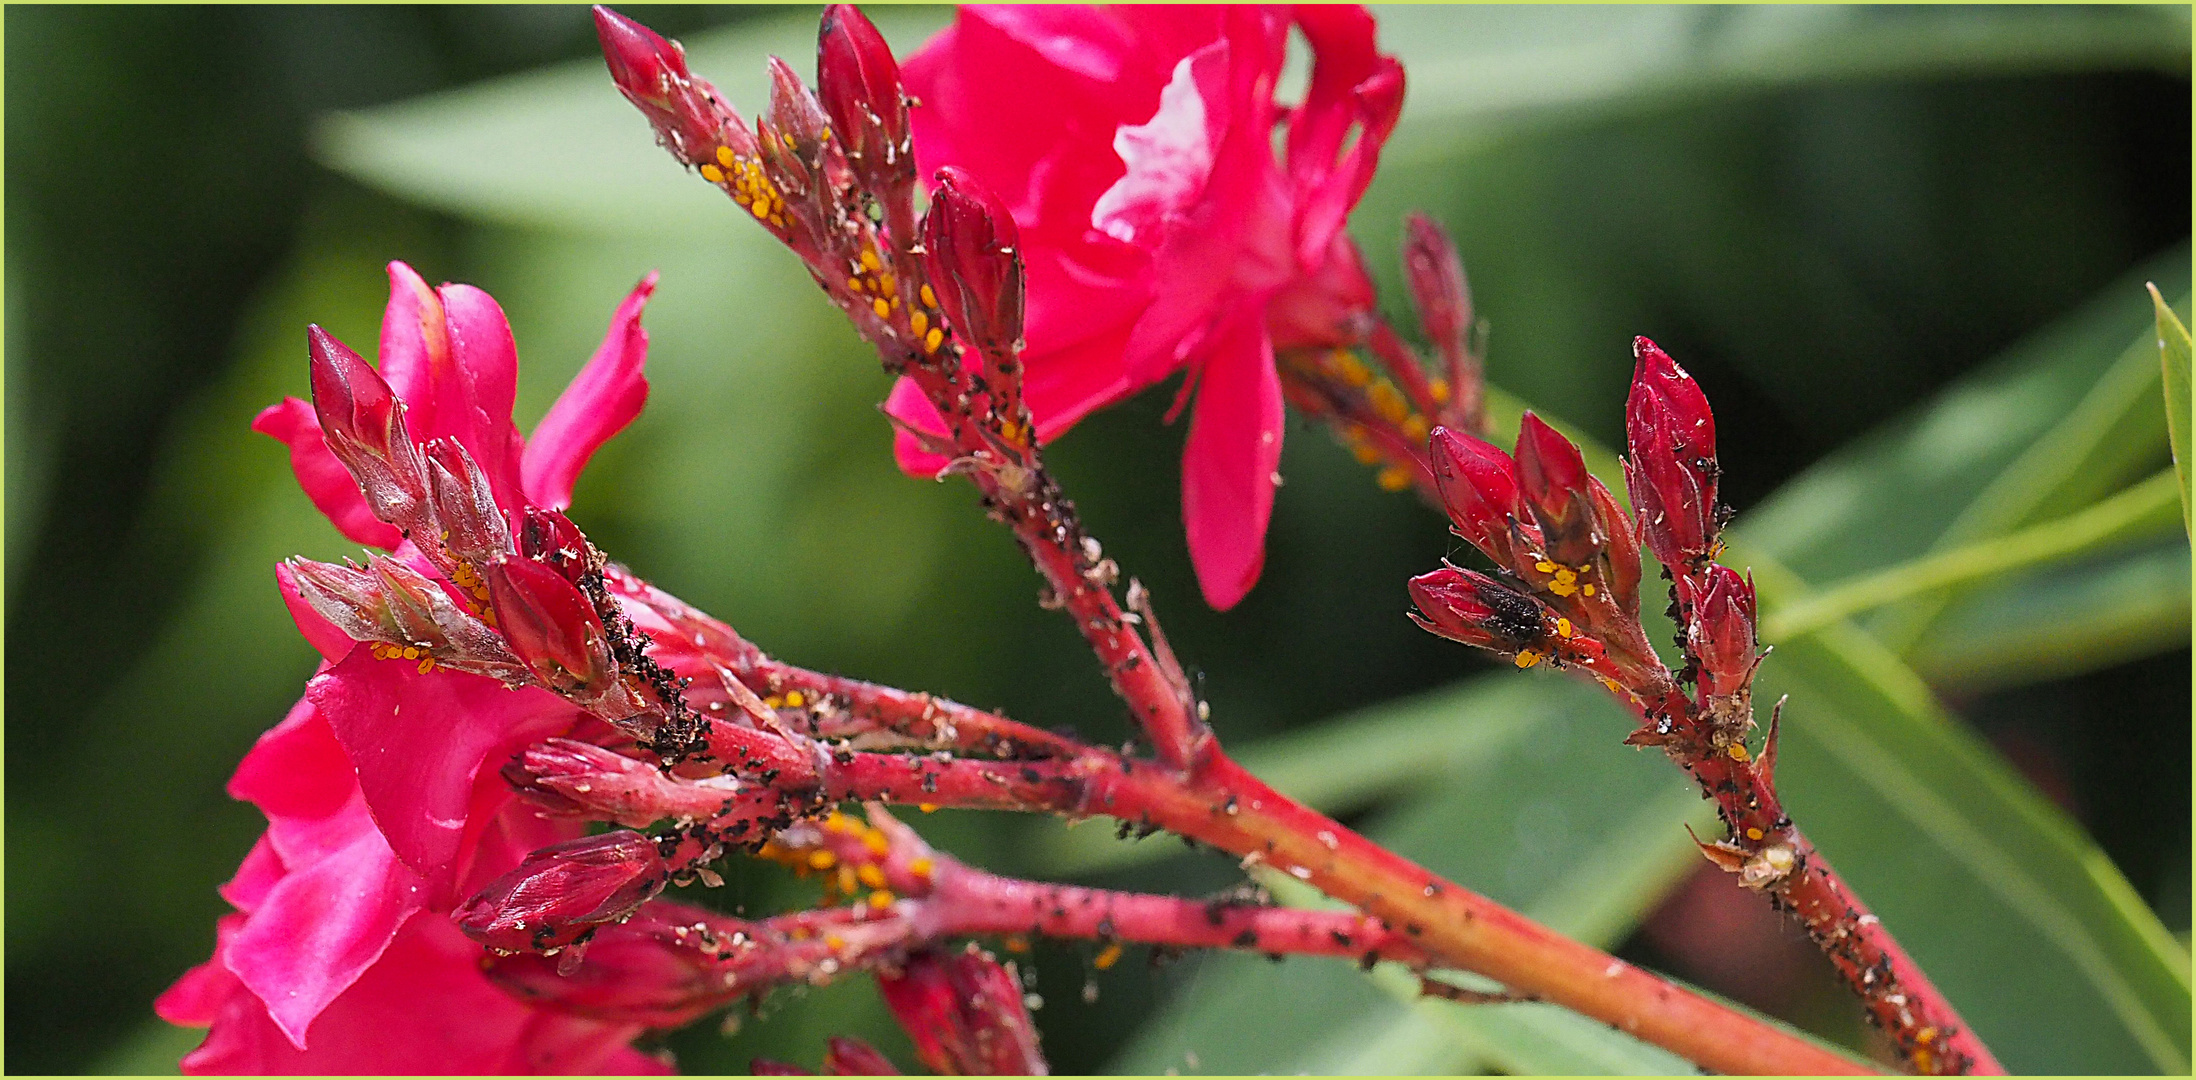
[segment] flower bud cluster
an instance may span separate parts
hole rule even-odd
[[[310,329],[312,402],[329,449],[348,468],[374,513],[404,534],[443,583],[395,558],[372,556],[366,570],[294,559],[288,565],[307,604],[356,640],[377,643],[376,654],[422,660],[520,685],[542,685],[606,719],[656,727],[665,703],[653,700],[623,672],[601,612],[584,587],[601,566],[600,557],[561,512],[523,506],[516,534],[485,473],[462,442],[445,437],[414,443],[403,403],[377,370],[316,325]]]
[[[1679,676],[1695,679],[1711,745],[1722,748],[1742,738],[1753,725],[1750,686],[1758,662],[1755,591],[1750,577],[1713,562],[1722,549],[1720,531],[1730,512],[1716,500],[1719,475],[1713,414],[1699,385],[1651,340],[1635,339],[1635,373],[1626,411],[1628,452],[1624,469],[1641,537],[1672,578],[1672,615],[1679,625],[1686,663]]]
[[[852,5],[832,5],[819,26],[817,85],[812,91],[783,60],[770,60],[770,103],[751,131],[712,88],[687,73],[680,48],[622,15],[598,6],[595,16],[610,70],[627,96],[650,120],[671,153],[721,189],[805,262],[817,282],[896,371],[926,376],[922,390],[954,430],[969,418],[994,441],[1021,448],[1034,440],[1018,359],[1023,333],[1023,272],[1012,215],[967,173],[942,170],[927,214],[917,217],[909,105],[896,60],[878,30]],[[966,451],[919,434],[925,446],[955,460]]]
[[[1668,743],[1682,727],[1709,750],[1722,750],[1743,737],[1752,724],[1749,689],[1756,664],[1756,601],[1751,578],[1714,562],[1727,512],[1718,502],[1713,416],[1697,383],[1649,340],[1635,342],[1637,366],[1627,409],[1628,456],[1623,466],[1635,514],[1627,514],[1604,485],[1587,472],[1579,447],[1530,412],[1523,417],[1514,455],[1473,436],[1444,428],[1433,432],[1429,449],[1433,472],[1454,530],[1497,564],[1493,575],[1445,566],[1410,583],[1420,625],[1445,637],[1513,657],[1521,667],[1547,660],[1586,667],[1657,717],[1634,741]],[[1638,591],[1643,543],[1669,575],[1685,664],[1675,676],[1661,663],[1640,626]],[[1673,681],[1697,684],[1696,717],[1668,717],[1659,703]],[[1439,260],[1428,258],[1423,272],[1414,272],[1414,290],[1430,292],[1444,276]]]

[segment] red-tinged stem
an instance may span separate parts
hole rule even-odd
[[[1080,742],[947,699],[804,669],[765,658],[737,675],[760,693],[780,696],[790,690],[843,703],[849,715],[906,737],[927,748],[951,749],[1005,759],[1073,756],[1084,748]],[[827,729],[818,733],[830,737],[837,733]]]
[[[1012,529],[1031,561],[1096,656],[1164,764],[1178,771],[1190,768],[1210,738],[1186,686],[1177,685],[1119,605],[1110,588],[1117,570],[1083,529],[1073,508],[1044,469],[1035,446],[997,438],[965,410],[943,408],[957,446],[975,466],[968,471],[989,510]],[[934,403],[953,403],[963,394],[953,383],[958,368],[913,368],[908,371]],[[1016,461],[1002,461],[1001,443],[1018,450]]]
[[[1227,948],[1266,953],[1336,957],[1368,963],[1379,959],[1397,960],[1423,968],[1430,961],[1425,951],[1375,918],[1351,912],[1316,911],[1113,891],[1000,877],[940,859],[931,887],[912,919],[925,936],[934,938],[965,934],[1022,935],[1127,942],[1175,948]]]
[[[1785,813],[1774,787],[1775,727],[1761,758],[1751,757],[1740,742],[1718,752],[1693,739],[1682,739],[1666,747],[1672,759],[1695,778],[1728,826],[1730,840],[1703,848],[1712,859],[1738,873],[1744,885],[1765,894],[1773,905],[1797,918],[1914,1070],[1924,1074],[2002,1074],[2006,1071],[1883,925]],[[1661,711],[1690,718],[1694,704],[1673,686],[1663,695]]]
[[[1435,394],[1424,368],[1414,353],[1385,321],[1375,319],[1367,344],[1404,391],[1418,412],[1428,418],[1442,415],[1442,402]],[[1456,388],[1451,386],[1452,395]]]
[[[1091,748],[1075,759],[1004,763],[917,759],[875,754],[841,755],[826,774],[825,798],[1108,816],[1171,831],[1288,873],[1396,928],[1437,963],[1476,972],[1517,991],[1571,1008],[1717,1071],[1736,1073],[1851,1074],[1866,1072],[1855,1063],[1561,935],[1425,870],[1270,788],[1215,751],[1192,778]]]

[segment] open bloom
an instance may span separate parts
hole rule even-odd
[[[508,996],[480,972],[480,951],[447,917],[461,899],[518,865],[529,851],[580,835],[579,823],[544,819],[516,799],[495,766],[540,739],[602,730],[575,705],[541,688],[508,689],[498,680],[436,664],[418,648],[355,640],[313,601],[345,576],[393,592],[428,579],[458,551],[516,544],[516,524],[568,505],[574,480],[594,450],[634,418],[644,401],[646,336],[638,321],[655,279],[645,280],[618,309],[602,347],[526,439],[510,419],[516,383],[516,351],[501,309],[483,291],[459,284],[431,288],[406,265],[393,264],[377,372],[317,329],[313,335],[315,404],[292,398],[264,411],[253,426],[287,444],[302,488],[348,538],[393,552],[370,573],[285,565],[277,575],[299,628],[326,659],[300,704],[246,756],[228,790],[266,812],[270,827],[222,894],[239,910],[222,921],[214,959],[186,974],[156,1005],[171,1023],[211,1026],[206,1042],[182,1061],[188,1072],[664,1072],[664,1064],[626,1045],[640,1028],[550,1013]],[[412,499],[474,507],[470,516],[446,512],[432,558],[393,524]],[[449,614],[473,597],[436,593],[430,599]],[[449,498],[453,483],[478,498]]]
[[[1041,439],[1053,438],[1091,412],[1184,370],[1195,397],[1183,465],[1183,512],[1192,556],[1206,600],[1218,609],[1235,605],[1259,577],[1281,446],[1283,399],[1273,355],[1276,347],[1350,345],[1363,334],[1373,291],[1342,225],[1366,186],[1401,108],[1401,65],[1377,51],[1372,18],[1358,7],[1166,7],[1103,9],[1046,7],[963,7],[956,24],[906,63],[903,75],[921,106],[911,114],[923,173],[951,165],[966,171],[1005,203],[1017,223],[1027,272],[1026,395]],[[1275,97],[1292,26],[1310,42],[1315,62],[1304,102],[1291,108]],[[886,408],[914,429],[940,431],[943,425],[915,386],[903,379]],[[945,464],[904,432],[897,445],[903,468],[929,475]],[[1287,129],[1278,157],[1272,134]]]

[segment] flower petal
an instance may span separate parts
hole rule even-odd
[[[918,431],[943,439],[950,437],[943,418],[913,380],[902,375],[895,383],[883,407],[887,414],[915,431],[896,428],[894,446],[895,457],[901,469],[911,476],[922,479],[934,478],[948,463],[948,457],[927,450],[914,432]]]
[[[380,834],[368,828],[346,847],[287,873],[268,894],[226,950],[225,964],[266,1005],[269,1016],[292,1045],[302,1050],[307,1046],[307,1032],[321,1012],[379,959],[407,918],[425,904],[424,881],[398,861]]]
[[[1235,311],[1206,357],[1183,460],[1183,510],[1189,548],[1203,594],[1213,609],[1226,610],[1238,603],[1258,579],[1264,560],[1264,539],[1271,514],[1282,439],[1283,403],[1272,352],[1258,310]]]
[[[448,396],[438,403],[438,421],[444,420],[440,410],[461,402],[466,412],[450,419],[449,429],[432,433],[453,436],[466,446],[489,479],[499,504],[510,514],[524,506],[519,471],[524,444],[513,422],[518,360],[509,324],[500,306],[485,292],[470,285],[450,284],[437,290],[447,317],[447,330],[456,371],[453,386],[437,385],[438,395],[457,395],[454,403]],[[424,442],[428,435],[414,432]]]
[[[263,833],[230,880],[218,888],[219,896],[246,915],[255,910],[287,870],[272,843],[271,835]]]
[[[301,488],[347,539],[361,544],[390,550],[403,541],[399,529],[375,517],[350,472],[328,449],[311,403],[292,396],[260,412],[250,427],[289,446],[292,467]]]
[[[217,922],[217,941],[213,957],[188,971],[156,999],[153,1010],[162,1019],[179,1026],[205,1026],[215,1023],[227,1001],[243,992],[241,985],[221,960],[229,943],[246,922],[247,916],[240,913],[223,916]]]
[[[525,445],[521,469],[524,491],[532,504],[561,511],[570,505],[573,484],[595,450],[639,415],[649,390],[643,373],[649,337],[640,324],[642,312],[655,287],[658,277],[652,271],[629,295],[615,313],[601,346],[540,421]]]
[[[580,714],[576,707],[539,688],[510,690],[491,679],[443,669],[421,674],[410,661],[376,659],[366,650],[358,650],[308,684],[307,696],[327,720],[357,770],[358,784],[375,821],[399,859],[426,878],[434,890],[429,902],[439,909],[451,905],[476,776],[488,758],[507,756],[523,744],[563,732]]]
[[[660,1061],[629,1049],[637,1028],[551,1014],[516,1001],[487,981],[478,968],[480,950],[441,917],[424,913],[407,921],[378,961],[324,1010],[313,1029],[309,1049],[299,1050],[280,1033],[256,998],[240,990],[222,1001],[206,1042],[181,1061],[185,1074],[371,1074],[660,1073],[668,1071]]]

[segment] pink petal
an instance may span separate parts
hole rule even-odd
[[[338,662],[359,644],[317,612],[302,596],[295,575],[287,565],[278,564],[275,569],[279,591],[302,636],[330,663]]]
[[[407,921],[378,961],[325,1009],[312,1029],[309,1049],[299,1050],[284,1037],[255,997],[238,991],[222,1002],[206,1042],[182,1060],[186,1074],[301,1074],[376,1075],[510,1074],[527,1071],[589,1073],[666,1071],[660,1062],[628,1050],[636,1028],[545,1014],[507,996],[479,972],[480,950],[440,916],[424,913]]]
[[[390,550],[403,540],[399,529],[375,517],[346,467],[328,450],[311,403],[293,396],[262,411],[253,421],[252,428],[289,446],[292,467],[301,488],[346,538],[358,543]]]
[[[420,674],[410,661],[374,659],[367,650],[358,650],[308,685],[307,694],[347,751],[372,816],[399,859],[426,878],[434,890],[429,902],[439,909],[451,905],[475,779],[484,761],[495,757],[493,769],[525,743],[562,732],[580,715],[576,707],[537,687],[512,691],[484,677],[444,670]]]
[[[243,861],[235,875],[218,889],[219,896],[245,914],[255,911],[268,893],[281,879],[287,870],[272,842],[271,836],[263,833]]]
[[[1241,600],[1258,578],[1264,560],[1264,539],[1271,514],[1282,439],[1283,403],[1273,357],[1257,311],[1238,311],[1231,317],[1206,358],[1183,461],[1183,513],[1192,560],[1206,601],[1216,610],[1227,610]]]
[[[912,379],[903,376],[897,379],[883,407],[885,412],[903,424],[942,439],[949,436],[943,418]],[[901,469],[911,476],[922,479],[933,479],[948,463],[947,457],[928,451],[912,432],[895,429],[894,455]]]
[[[436,392],[444,396],[438,404],[438,422],[442,411],[461,401],[466,412],[449,430],[435,432],[456,437],[473,455],[489,479],[501,507],[513,514],[524,505],[519,472],[523,443],[513,422],[518,360],[509,324],[500,306],[486,292],[468,285],[450,284],[437,290],[448,319],[448,333],[457,376],[453,385],[437,385]]]
[[[206,1026],[214,1023],[228,1000],[244,992],[236,978],[221,961],[228,944],[245,923],[247,917],[241,913],[222,916],[217,922],[217,941],[213,957],[188,971],[156,999],[153,1010],[162,1019],[179,1026]]]
[[[406,919],[425,904],[424,881],[396,859],[379,833],[366,829],[350,845],[290,872],[270,891],[228,948],[224,962],[266,1006],[270,1017],[294,1047],[306,1049],[308,1029],[331,1001],[351,986],[382,954]]]
[[[441,299],[413,268],[403,262],[391,262],[387,267],[391,288],[383,319],[379,347],[379,368],[384,379],[411,410],[414,437],[424,439],[419,426],[434,404],[431,388],[435,369],[447,369],[451,364],[449,336]]]
[[[1123,324],[1104,336],[1088,339],[1032,359],[1026,365],[1025,396],[1036,419],[1039,440],[1048,442],[1064,433],[1090,412],[1117,403],[1150,384],[1131,381],[1120,363],[1131,327]]]
[[[524,491],[534,505],[560,510],[570,506],[573,484],[595,450],[639,415],[649,390],[643,373],[649,336],[639,323],[642,313],[658,279],[652,271],[620,305],[600,348],[544,416],[525,445],[521,469]]]
[[[1212,168],[1217,132],[1224,129],[1231,111],[1224,95],[1229,45],[1218,41],[1180,60],[1163,90],[1157,110],[1142,124],[1119,126],[1111,145],[1126,167],[1122,176],[1098,198],[1091,211],[1091,227],[1127,243],[1153,247],[1161,241],[1167,223],[1203,196]]]
[[[301,699],[278,724],[260,737],[241,762],[225,789],[232,798],[253,803],[273,821],[331,819],[341,812],[356,792],[351,764],[320,711],[308,699]],[[285,838],[270,836],[287,865],[296,865],[299,860],[283,850]],[[330,846],[338,846],[349,841],[345,838]]]

